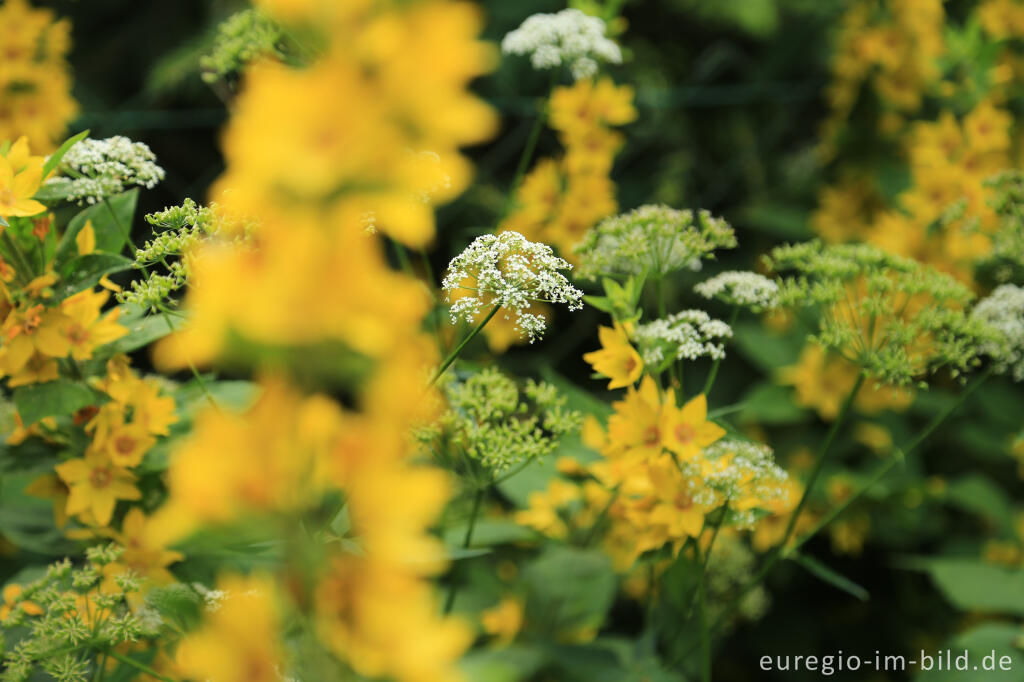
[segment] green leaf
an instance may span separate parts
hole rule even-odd
[[[132,320],[123,314],[118,320],[130,330],[128,334],[110,343],[100,347],[94,352],[94,357],[101,357],[106,358],[117,354],[130,352],[146,346],[161,338],[167,336],[171,330],[166,321],[162,315],[153,315]]]
[[[535,537],[535,533],[528,529],[507,519],[481,519],[475,524],[472,545],[476,547],[488,547],[496,545],[511,544],[530,541]],[[468,523],[463,523],[446,527],[443,534],[445,542],[449,547],[459,546],[464,539]]]
[[[780,368],[793,364],[797,361],[802,345],[802,339],[798,341],[774,333],[755,323],[740,323],[734,327],[735,335],[734,339],[741,354],[747,359],[762,370],[773,372]]]
[[[119,254],[127,240],[132,226],[138,198],[138,189],[133,189],[127,192],[111,197],[102,202],[84,209],[71,219],[56,251],[56,263],[59,267],[76,256],[77,252],[76,236],[86,222],[91,221],[96,237],[96,251],[111,254]]]
[[[814,236],[808,225],[808,214],[805,208],[793,205],[780,204],[767,201],[755,203],[747,206],[740,211],[740,217],[737,222],[745,226],[781,239],[790,240],[801,240]]]
[[[69,138],[62,143],[55,152],[48,157],[43,166],[43,177],[48,176],[59,164],[69,149],[75,144],[88,136],[91,131],[87,129]]]
[[[919,673],[914,678],[915,682],[1018,682],[1024,666],[1024,652],[1021,644],[1024,631],[1018,624],[989,622],[979,625],[950,639],[940,649],[926,650],[921,653],[932,657],[931,669]],[[956,658],[967,652],[966,670],[938,670],[937,656],[941,650],[943,656],[947,650],[952,652],[953,669],[957,667]],[[919,657],[914,657],[917,661],[919,669],[922,662]]]
[[[193,588],[181,583],[175,583],[165,586],[151,588],[146,594],[145,601],[146,605],[155,610],[166,619],[178,624],[181,629],[188,630],[195,626],[200,621],[200,609],[203,599]]]
[[[808,415],[805,410],[794,404],[787,388],[776,384],[764,382],[758,385],[742,399],[743,407],[739,418],[742,423],[772,424],[791,424],[805,421]]]
[[[97,404],[103,400],[103,396],[85,385],[63,379],[48,382],[17,387],[13,392],[13,399],[24,424],[31,425],[48,416],[61,416],[70,414],[84,407]]]
[[[522,580],[526,596],[525,614],[528,626],[542,634],[553,635],[564,634],[584,628],[596,628],[600,626],[611,606],[615,591],[615,578],[610,561],[606,555],[595,550],[585,550],[560,546],[551,546],[524,568]]]
[[[544,663],[544,655],[534,648],[518,644],[498,649],[478,649],[470,652],[460,660],[459,665],[461,671],[469,682],[517,682],[532,678]]]
[[[862,601],[867,601],[870,596],[866,589],[810,556],[795,552],[790,558],[803,567],[814,576],[840,590]]]
[[[61,275],[61,282],[55,294],[60,300],[83,290],[93,288],[104,275],[126,270],[132,266],[132,261],[122,256],[111,253],[93,253],[80,256],[64,264],[60,271]]]
[[[58,177],[50,180],[43,184],[35,194],[33,198],[42,201],[59,201],[67,198],[73,184],[70,178]]]
[[[963,510],[980,516],[992,523],[1007,529],[1012,525],[1013,512],[1011,503],[1005,492],[988,478],[980,474],[973,474],[953,481],[948,484],[945,495],[946,499],[950,504]]]
[[[972,558],[936,558],[910,562],[909,567],[928,572],[941,593],[956,607],[963,610],[1010,614],[1024,617],[1024,569],[1015,569],[994,565]]]
[[[586,303],[599,310],[608,314],[611,314],[613,310],[612,304],[608,298],[604,297],[590,295],[585,295],[583,299]]]

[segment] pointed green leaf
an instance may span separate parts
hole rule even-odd
[[[65,140],[55,152],[48,157],[43,166],[43,177],[48,176],[59,164],[69,149],[75,144],[88,136],[90,131],[87,129]]]
[[[867,590],[819,561],[807,555],[796,553],[790,557],[796,562],[817,578],[841,590],[862,601],[867,601],[869,597]]]

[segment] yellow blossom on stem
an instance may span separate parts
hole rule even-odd
[[[707,403],[705,394],[700,394],[681,407],[666,406],[661,416],[660,427],[663,445],[678,456],[683,461],[688,461],[697,457],[702,449],[713,443],[726,434],[725,430],[712,422],[707,421]]]
[[[627,328],[616,321],[613,328],[601,326],[598,331],[602,349],[583,354],[583,359],[591,365],[595,371],[609,378],[608,390],[625,387],[636,383],[643,374],[644,364],[639,354],[630,342]]]
[[[132,473],[113,464],[105,454],[91,449],[86,452],[84,457],[70,460],[55,466],[57,474],[70,488],[66,509],[67,515],[76,515],[87,511],[92,513],[100,526],[109,525],[117,500],[137,500],[141,498],[141,494],[134,484],[136,479]]]

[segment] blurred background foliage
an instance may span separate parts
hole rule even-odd
[[[613,170],[621,209],[659,201],[679,208],[707,208],[731,221],[741,246],[723,259],[723,267],[748,270],[771,244],[812,238],[811,219],[823,182],[830,180],[836,166],[820,163],[815,151],[827,109],[825,94],[837,24],[848,3],[837,0],[636,0],[623,4],[620,41],[628,57],[611,75],[635,87],[639,120],[625,128],[627,142]],[[1020,388],[1003,379],[993,382],[943,427],[935,439],[852,510],[844,536],[820,537],[808,550],[871,595],[860,600],[789,562],[769,581],[773,606],[759,622],[741,625],[716,658],[716,680],[817,679],[817,673],[756,673],[753,667],[761,655],[818,654],[840,650],[867,655],[936,649],[989,613],[998,622],[969,632],[980,649],[1012,650],[1009,624],[1024,619],[1024,574],[998,583],[978,559],[988,540],[1014,538],[1013,518],[1024,488],[1009,446],[1023,425],[1024,401]],[[168,173],[165,182],[140,196],[140,215],[182,202],[183,196],[204,200],[208,185],[223,170],[217,142],[230,97],[201,81],[197,59],[208,50],[219,22],[245,5],[229,0],[178,0],[168,3],[121,0],[62,1],[44,3],[72,21],[74,94],[82,110],[71,130],[89,128],[96,139],[117,134],[148,143]],[[477,234],[493,230],[549,78],[521,59],[504,59],[496,72],[478,82],[477,91],[502,113],[503,128],[491,143],[472,150],[478,181],[470,191],[439,212],[439,240],[429,255],[436,273]],[[719,405],[746,401],[743,427],[764,435],[783,464],[798,471],[805,444],[817,441],[827,426],[774,382],[773,370],[797,361],[803,334],[779,335],[751,322],[738,328],[737,352],[725,363],[716,391]],[[593,410],[597,387],[580,355],[595,348],[600,312],[590,309],[559,319],[545,341],[511,351],[499,361],[509,372],[555,379],[570,392],[571,407]],[[908,185],[908,174],[883,144],[854,140],[842,151],[872,169],[882,194],[892,198]],[[487,38],[497,41],[531,13],[563,10],[564,3],[538,0],[486,0]],[[919,396],[908,411],[876,418],[899,441],[954,398],[941,386]],[[633,634],[640,620],[639,604],[612,604],[611,633]],[[559,567],[537,563],[529,579],[548,589],[572,588]],[[551,467],[536,470],[505,491],[512,499],[544,484]],[[566,666],[589,670],[590,679],[611,679],[568,647],[561,654]],[[835,462],[863,457],[865,446],[849,437],[837,447]],[[487,595],[491,563],[470,563],[481,595]],[[975,2],[946,2],[950,23],[966,17]],[[555,134],[543,132],[536,157],[557,153]],[[681,293],[705,275],[694,273],[671,283]],[[678,607],[669,591],[660,607],[669,622]],[[909,679],[909,674],[862,675],[856,679]],[[149,236],[147,225],[135,223],[137,243]],[[554,556],[546,561],[577,566],[570,558]],[[677,679],[661,670],[643,679]],[[952,558],[924,561],[915,557],[941,555]],[[693,636],[680,632],[681,649]],[[857,481],[859,467],[843,474]]]

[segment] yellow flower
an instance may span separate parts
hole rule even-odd
[[[175,663],[188,678],[225,682],[278,682],[282,677],[283,650],[278,638],[281,625],[274,582],[270,577],[256,576],[245,577],[231,575],[218,580],[217,589],[225,594],[217,610],[208,611],[201,627],[184,638],[176,650]]]
[[[47,208],[41,203],[31,198],[38,190],[42,181],[42,161],[31,163],[19,170],[14,165],[9,157],[0,157],[0,216],[8,217],[31,216],[44,212]]]
[[[85,255],[93,253],[96,247],[96,241],[95,232],[91,220],[87,220],[85,224],[79,231],[75,238],[77,248],[79,255]]]
[[[19,609],[29,615],[34,616],[42,615],[45,611],[37,604],[29,600],[18,600],[24,589],[19,585],[14,583],[10,583],[3,587],[2,594],[3,602],[0,606],[0,623],[6,620],[15,609]]]
[[[520,599],[508,597],[501,600],[496,606],[484,611],[481,615],[481,624],[485,632],[495,637],[495,643],[499,646],[506,646],[513,641],[523,625],[524,610]]]
[[[141,498],[141,494],[134,484],[136,478],[131,473],[112,464],[105,455],[90,448],[83,458],[72,459],[56,466],[57,475],[71,488],[65,512],[69,515],[76,515],[87,511],[92,513],[100,526],[109,525],[117,500],[137,500]]]
[[[62,301],[59,308],[49,312],[39,334],[50,347],[61,348],[67,343],[71,355],[75,360],[82,361],[91,358],[95,348],[125,336],[129,330],[116,322],[121,310],[117,307],[101,318],[100,309],[109,297],[109,292],[85,290]]]
[[[48,151],[54,148],[55,143],[77,111],[77,105],[70,95],[70,80],[65,56],[70,46],[70,23],[66,20],[56,21],[51,9],[34,9],[26,0],[8,0],[0,6],[0,34],[6,35],[0,55],[0,90],[6,94],[0,104],[0,140],[12,138],[16,135],[26,135],[34,148]]]
[[[724,429],[712,422],[707,421],[707,402],[704,394],[699,394],[680,408],[665,406],[660,421],[660,430],[662,437],[662,444],[685,462],[697,457],[702,449],[720,439],[726,433]]]
[[[45,474],[33,480],[25,489],[26,494],[36,497],[53,500],[53,511],[56,528],[62,528],[66,525],[69,518],[66,510],[67,502],[70,491],[69,487],[56,474]]]
[[[437,617],[438,609],[431,586],[393,564],[349,556],[334,559],[320,581],[315,599],[317,630],[321,638],[359,674],[372,679],[384,678],[412,682],[455,682],[463,678],[453,670],[452,664],[472,641],[473,635],[465,623],[455,619]]]
[[[638,458],[652,458],[662,451],[663,438],[661,427],[661,395],[654,381],[650,376],[645,376],[638,389],[630,387],[624,399],[612,404],[616,411],[608,419],[608,452],[615,454],[620,454]]]
[[[134,422],[127,424],[122,424],[112,429],[105,434],[105,441],[102,446],[113,464],[122,467],[133,467],[141,463],[143,456],[156,444],[156,439],[139,423]]]
[[[1,329],[5,340],[0,357],[0,372],[13,375],[19,373],[36,353],[53,358],[66,357],[71,349],[71,342],[58,331],[70,321],[57,309],[46,310],[40,303],[22,310],[10,312]]]
[[[184,557],[180,552],[168,550],[156,535],[152,532],[150,519],[137,507],[133,507],[125,514],[120,532],[111,533],[111,537],[124,549],[118,561],[106,566],[104,572],[107,588],[116,587],[115,577],[127,571],[156,585],[161,585],[173,582],[174,578],[167,567],[171,564],[181,561]]]
[[[642,359],[630,343],[626,327],[615,321],[614,328],[599,326],[599,338],[603,349],[584,354],[583,359],[593,366],[595,371],[609,378],[608,390],[632,385],[640,379],[644,366]]]
[[[970,147],[978,152],[1004,151],[1010,147],[1010,130],[1013,120],[1009,113],[996,108],[991,101],[983,101],[974,108],[964,119],[964,127]]]

